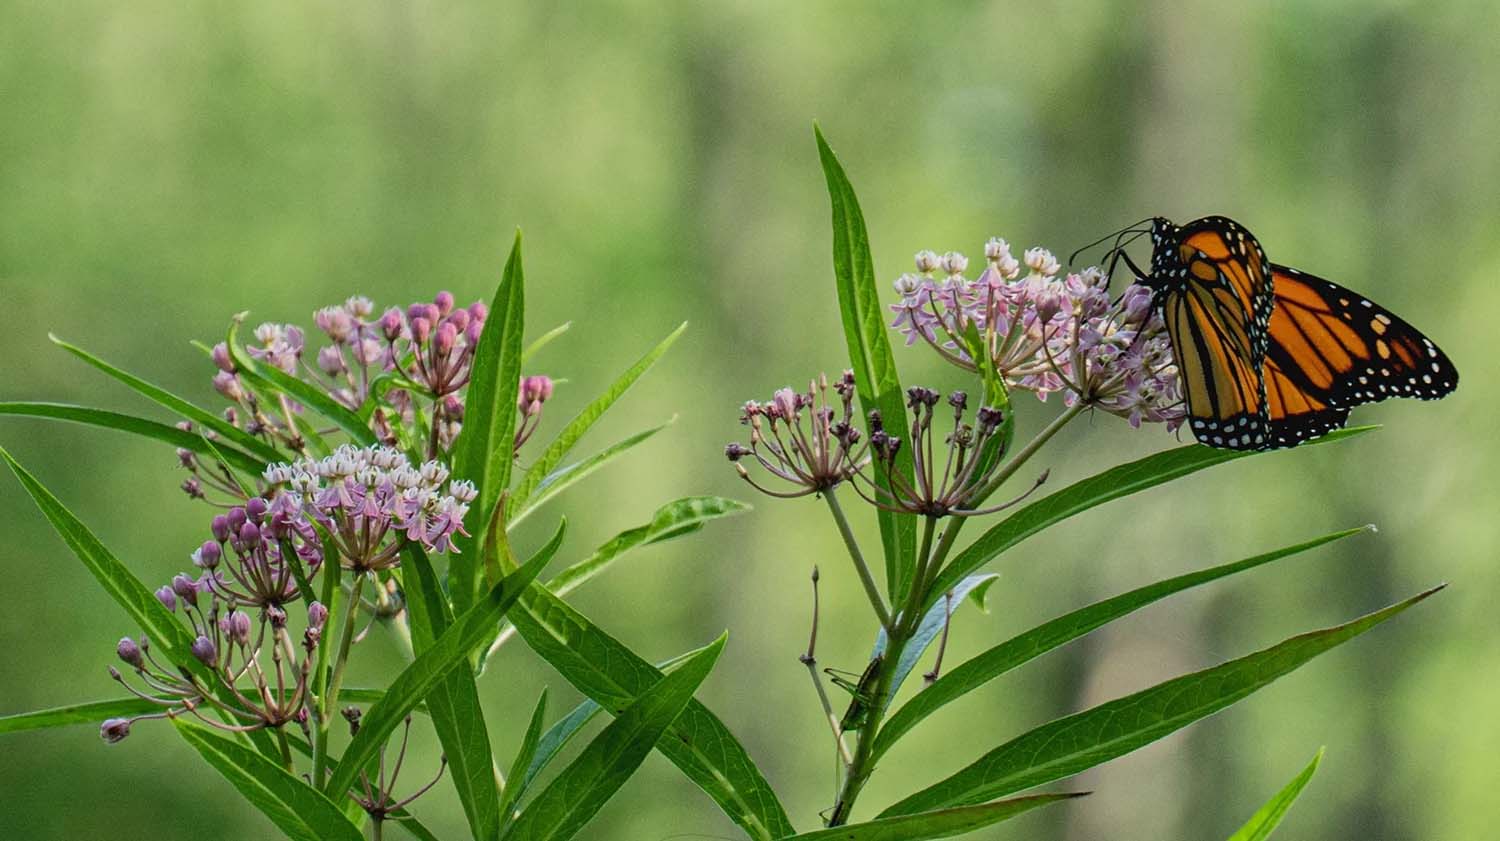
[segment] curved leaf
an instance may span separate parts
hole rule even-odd
[[[507,821],[512,817],[520,803],[530,781],[528,771],[535,761],[538,747],[542,738],[548,698],[548,690],[544,687],[534,709],[521,743],[512,762],[501,801],[501,810]]]
[[[453,471],[456,477],[473,481],[478,491],[473,507],[480,524],[489,524],[495,515],[497,504],[509,486],[514,454],[514,439],[524,331],[524,278],[521,234],[518,230],[473,358],[463,428],[453,450]],[[448,576],[450,596],[456,612],[467,611],[480,587],[479,562],[484,546],[486,532],[478,531],[473,539],[458,540],[459,554],[450,556]]]
[[[363,834],[334,803],[317,790],[257,753],[229,740],[209,733],[205,728],[189,724],[181,719],[173,719],[179,734],[213,767],[218,771],[251,803],[289,837],[298,841],[363,841]]]
[[[531,785],[537,776],[580,730],[584,726],[602,711],[602,706],[590,699],[586,699],[542,734],[521,780],[517,800]],[[511,779],[514,785],[514,774]]]
[[[865,223],[851,182],[816,124],[815,136],[831,202],[833,234],[833,263],[841,316],[862,413],[879,410],[886,421],[899,428],[904,422],[906,408],[894,357],[886,333],[885,315],[879,297]],[[917,521],[915,516],[881,510],[878,514],[886,565],[887,590],[893,604],[901,604],[915,566]],[[909,446],[897,453],[896,470],[910,482],[913,471]],[[878,460],[874,467],[876,485],[885,485],[884,469]]]
[[[1039,807],[1086,796],[1088,792],[1035,795],[977,805],[889,818],[825,829],[797,835],[786,841],[918,841],[962,835],[1006,820]]]
[[[565,426],[524,474],[512,498],[515,510],[521,511],[526,509],[531,498],[539,489],[544,479],[556,468],[571,449],[617,400],[621,398],[630,388],[666,352],[688,327],[683,323],[625,371],[597,398],[589,404]]]
[[[533,585],[520,600],[520,607],[509,618],[529,645],[587,697],[614,711],[620,711],[661,679],[662,672],[611,637],[571,607],[539,585]],[[670,736],[660,741],[657,747],[754,839],[768,841],[796,833],[774,793],[741,744],[706,706],[693,700],[672,726]]]
[[[680,668],[666,675],[623,710],[552,783],[539,794],[504,835],[505,841],[566,841],[574,836],[623,785],[686,707],[715,664],[727,639],[721,635],[715,642],[690,657]]]
[[[213,446],[198,434],[181,430],[174,426],[112,411],[75,405],[45,402],[0,402],[0,415],[26,416],[71,422],[116,430],[156,440],[212,458],[222,458],[233,467],[258,475],[265,469],[266,462],[224,445]]]
[[[273,365],[264,365],[255,360],[238,344],[237,335],[245,313],[241,313],[233,319],[226,340],[228,351],[238,371],[238,376],[266,391],[283,394],[317,413],[333,423],[346,433],[356,445],[367,446],[376,443],[375,436],[365,420],[356,413],[338,402],[322,389],[285,372]],[[299,431],[310,440],[318,440],[310,425],[299,424]]]
[[[945,705],[1024,663],[1106,624],[1175,593],[1272,562],[1341,539],[1367,531],[1369,526],[1337,532],[1246,559],[1169,578],[1098,602],[1056,618],[993,647],[951,670],[915,696],[890,717],[879,732],[872,754],[878,758],[915,725]]]
[[[551,329],[527,345],[522,354],[521,359],[523,365],[548,344],[568,331],[573,323],[569,321]]]
[[[616,443],[593,455],[548,473],[533,490],[532,495],[514,510],[509,518],[508,527],[513,527],[555,496],[605,466],[631,449],[650,438],[673,422],[673,421],[642,431]]]
[[[1067,777],[1133,751],[1224,708],[1262,688],[1320,654],[1363,633],[1442,589],[1442,585],[1348,623],[1299,635],[1259,652],[1181,677],[1043,725],[1000,746],[952,776],[891,806],[881,816],[901,815],[980,802]]]
[[[487,640],[494,626],[522,594],[560,546],[565,529],[565,521],[550,542],[521,568],[504,578],[476,605],[458,618],[436,641],[393,680],[382,699],[370,707],[361,718],[359,730],[343,753],[343,760],[324,788],[325,792],[342,796],[354,783],[359,770],[376,755],[388,736],[401,722],[407,713],[432,692],[454,668],[467,667],[469,655]]]
[[[434,727],[449,763],[449,777],[458,795],[473,837],[487,839],[497,837],[503,812],[495,775],[493,753],[473,670],[465,665],[451,670],[426,696]],[[452,624],[452,614],[427,555],[417,545],[409,544],[405,552],[401,570],[414,655],[420,655],[429,650]]]
[[[896,670],[890,682],[887,698],[892,700],[921,657],[950,621],[950,613],[957,611],[966,596],[987,587],[1000,577],[996,572],[971,576],[961,581],[952,591],[951,605],[940,603],[931,607],[902,651]],[[888,644],[884,628],[878,631],[872,659],[885,651]]]
[[[285,458],[271,445],[235,426],[217,414],[202,408],[178,396],[106,362],[100,358],[49,333],[49,338],[54,344],[155,402],[185,419],[216,432],[225,440],[234,444],[265,463],[281,461]]]
[[[1253,815],[1251,819],[1232,836],[1228,841],[1265,841],[1277,827],[1315,773],[1323,756],[1321,747],[1309,764],[1291,781]]]
[[[931,591],[937,595],[929,601],[927,608],[966,576],[1025,539],[1067,518],[1107,502],[1142,491],[1221,463],[1258,454],[1254,451],[1234,451],[1193,444],[1157,453],[1132,462],[1114,467],[1062,489],[1024,507],[987,531],[954,558],[939,574]],[[1378,428],[1372,425],[1335,431],[1323,437],[1306,442],[1302,446],[1318,445],[1347,439]]]

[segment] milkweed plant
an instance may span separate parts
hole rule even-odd
[[[93,722],[104,742],[179,737],[290,839],[380,839],[394,827],[420,840],[436,837],[420,819],[422,795],[441,783],[453,787],[474,841],[575,838],[655,748],[673,763],[751,839],[919,839],[957,836],[1086,793],[1043,788],[1148,744],[1231,704],[1431,595],[1437,587],[1375,612],[1054,720],[988,749],[960,770],[878,808],[859,799],[890,749],[948,704],[1033,659],[1158,600],[1362,532],[1352,528],[1150,584],[1058,616],[955,665],[944,660],[963,603],[982,600],[997,575],[986,568],[1025,539],[1093,507],[1253,453],[1180,445],[1054,489],[1043,452],[1056,433],[1082,414],[1112,414],[1135,426],[1176,430],[1185,417],[1171,345],[1145,286],[1114,292],[1100,268],[1066,271],[1050,251],[989,239],[974,266],[961,254],[921,251],[883,304],[858,202],[841,165],[819,132],[818,147],[832,202],[834,276],[850,360],[741,408],[742,436],[723,451],[740,477],[760,495],[824,507],[848,555],[812,565],[810,640],[799,656],[829,736],[838,778],[816,828],[799,833],[767,779],[725,724],[694,697],[725,645],[725,638],[656,664],[629,649],[564,600],[631,550],[688,534],[749,507],[726,497],[685,496],[546,578],[564,544],[565,520],[541,546],[519,546],[511,532],[555,497],[662,430],[652,427],[579,459],[573,446],[676,340],[681,328],[651,349],[572,419],[557,425],[546,408],[558,382],[532,369],[532,356],[568,325],[525,343],[524,282],[519,235],[492,301],[460,306],[448,292],[405,307],[381,308],[359,295],[314,312],[311,325],[263,323],[242,337],[243,314],[232,319],[223,341],[200,346],[219,406],[197,405],[57,338],[58,346],[169,412],[175,424],[78,405],[0,402],[0,413],[85,423],[139,435],[175,447],[182,492],[202,504],[202,543],[178,548],[185,570],[156,586],[141,580],[30,472],[0,450],[30,498],[130,621],[100,677],[117,688],[113,699],[0,717],[0,734]],[[491,722],[475,682],[493,652],[517,637],[587,697],[577,708],[554,716],[543,691],[528,722]],[[873,645],[859,673],[819,669],[819,579],[852,574],[867,596]],[[378,686],[353,686],[345,677],[371,634],[390,635],[406,655],[404,666]],[[890,336],[952,363],[951,384],[902,387]],[[1314,773],[1318,756],[1232,835],[1232,840],[1267,838]],[[430,728],[444,749],[436,766],[418,768],[406,755],[412,728]],[[491,752],[491,731],[521,732],[520,749],[505,763]],[[613,719],[563,765],[564,748],[601,713]],[[878,522],[879,545],[859,538],[865,517]],[[1360,428],[1331,433],[1317,443],[1361,435]]]

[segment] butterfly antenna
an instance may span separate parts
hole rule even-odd
[[[1118,242],[1119,237],[1129,234],[1146,232],[1140,230],[1140,226],[1145,225],[1151,221],[1147,218],[1127,226],[1121,229],[1106,235],[1093,242],[1078,249],[1069,256],[1068,263],[1071,266],[1078,255],[1109,240],[1114,239]]]

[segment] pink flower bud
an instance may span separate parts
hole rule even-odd
[[[444,316],[453,310],[455,299],[451,292],[445,291],[441,291],[435,296],[434,303],[438,309],[440,316]]]
[[[445,355],[451,352],[456,343],[458,332],[457,328],[450,322],[444,322],[437,329],[435,335],[435,346],[439,354]]]
[[[236,372],[236,368],[228,350],[226,343],[221,342],[213,346],[211,354],[214,364],[223,372],[232,374]]]
[[[413,341],[419,344],[425,344],[431,334],[432,322],[426,318],[420,316],[411,319],[410,323]]]

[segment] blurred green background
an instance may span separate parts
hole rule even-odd
[[[1087,514],[1005,556],[988,615],[964,608],[949,663],[1062,611],[1141,583],[1355,524],[1377,522],[1381,531],[1170,600],[1009,675],[932,719],[886,762],[868,790],[861,814],[943,776],[1029,726],[1450,581],[1443,595],[1207,722],[1066,784],[1098,793],[974,837],[1001,839],[1222,839],[1324,744],[1329,756],[1283,833],[1291,839],[1467,839],[1490,836],[1500,762],[1500,626],[1497,622],[1494,321],[1500,265],[1500,5],[1423,2],[1115,3],[608,3],[257,2],[0,3],[0,399],[53,399],[150,412],[152,408],[47,343],[49,330],[211,406],[210,366],[188,340],[217,338],[231,313],[310,324],[313,309],[357,292],[400,305],[449,287],[464,301],[490,294],[514,226],[526,229],[530,334],[571,319],[574,329],[534,366],[571,381],[548,408],[544,435],[682,319],[691,332],[590,441],[596,447],[676,414],[676,426],[551,509],[571,515],[573,559],[677,495],[749,495],[720,456],[742,401],[845,364],[829,260],[828,206],[809,126],[818,118],[861,192],[883,290],[921,247],[979,254],[991,234],[1062,252],[1145,215],[1232,214],[1257,233],[1272,257],[1354,286],[1423,327],[1454,357],[1465,379],[1441,404],[1389,403],[1354,413],[1387,428],[1357,441],[1241,461]],[[832,802],[833,757],[798,654],[807,634],[809,566],[822,562],[827,596],[821,660],[857,670],[871,639],[860,591],[817,502],[758,500],[753,513],[637,556],[575,598],[582,610],[648,657],[661,660],[731,629],[731,646],[701,695],[745,742],[804,829]],[[263,839],[273,830],[162,726],[141,725],[125,744],[105,747],[92,727],[8,737],[0,745],[0,839]],[[0,611],[0,713],[110,696],[113,641],[132,629],[7,476],[0,483],[4,607]],[[206,510],[180,497],[172,452],[114,433],[3,419],[0,438],[153,585],[181,569],[206,530]],[[584,837],[646,840],[733,837],[735,828],[663,758],[654,755]],[[1073,425],[1042,458],[1059,484],[1176,442],[1105,415]],[[498,750],[508,757],[541,685],[569,704],[577,693],[517,644],[482,679]],[[963,380],[919,348],[897,351],[905,379],[953,389]],[[444,837],[459,837],[464,823],[445,785],[418,809]],[[395,647],[377,640],[351,682],[367,683],[396,663]],[[436,762],[434,739],[423,733],[412,782]],[[1026,401],[1022,436],[1056,410]]]

